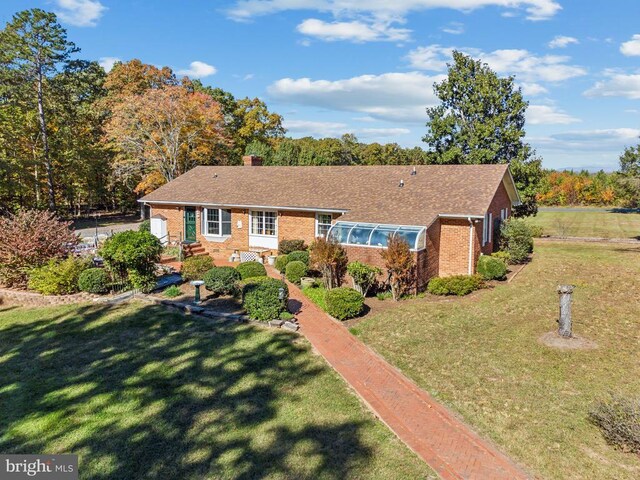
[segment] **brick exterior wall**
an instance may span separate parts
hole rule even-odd
[[[415,253],[418,290],[423,290],[430,279],[436,276],[448,276],[469,273],[469,241],[470,227],[468,219],[455,219],[439,218],[427,229],[426,250]],[[197,239],[211,255],[221,257],[229,256],[234,250],[245,251],[249,249],[249,212],[245,209],[231,209],[231,236],[223,241],[213,241],[202,235],[202,222],[203,208],[196,207]],[[279,211],[278,216],[278,242],[284,239],[303,239],[309,246],[315,238],[316,218],[314,212],[296,211]],[[160,214],[167,218],[167,230],[173,240],[184,231],[184,207],[167,205],[152,205],[151,215]],[[379,249],[354,246],[345,246],[350,261],[359,261],[385,269]],[[481,253],[490,254],[494,249],[494,241],[498,239],[494,230],[492,240],[482,247],[483,220],[474,220],[472,270],[475,274],[476,263]],[[507,208],[509,216],[511,212],[511,203],[504,185],[500,184],[489,209],[494,219],[499,218],[501,209]],[[382,273],[380,280],[386,281],[386,273]],[[275,249],[266,254],[278,254]],[[333,215],[334,222],[338,216]],[[238,221],[242,226],[238,228]]]
[[[504,185],[501,183],[495,195],[489,208],[488,213],[492,213],[492,222],[496,219],[500,219],[500,213],[502,209],[507,209],[507,219],[511,214],[511,201]],[[492,252],[497,250],[497,241],[499,237],[498,232],[492,231],[492,241],[481,247],[483,254],[491,254]],[[482,241],[482,228],[480,231],[480,241]],[[492,225],[492,229],[494,229],[494,225]]]
[[[210,255],[217,256],[229,256],[234,250],[245,251],[249,250],[249,211],[245,209],[231,209],[231,235],[228,239],[219,241],[213,240],[204,236],[202,230],[204,209],[196,206],[196,229],[197,233],[196,240],[201,243]],[[303,239],[308,245],[315,240],[315,213],[299,211],[280,211],[277,218],[278,226],[278,242],[284,239]],[[184,229],[184,207],[168,205],[151,205],[151,216],[161,214],[167,219],[167,231],[173,240],[177,239],[179,235],[183,235]],[[277,248],[266,254],[277,254]],[[242,225],[238,229],[238,222]]]

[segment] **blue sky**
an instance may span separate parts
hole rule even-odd
[[[427,107],[437,102],[431,85],[442,78],[453,47],[482,59],[502,75],[514,74],[530,104],[527,117],[527,138],[550,168],[615,169],[623,147],[640,142],[640,2],[632,0],[589,1],[569,0],[334,0],[3,0],[0,4],[0,21],[5,24],[17,10],[35,7],[57,12],[71,39],[82,49],[81,58],[100,60],[107,69],[114,59],[138,58],[147,63],[169,66],[240,96],[258,96],[284,117],[290,136],[335,136],[353,131],[362,141],[397,142],[405,146],[422,145]]]

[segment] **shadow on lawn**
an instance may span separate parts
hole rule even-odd
[[[289,415],[287,423],[276,420],[279,410],[296,407],[297,388],[324,371],[310,355],[306,346],[295,343],[289,334],[278,332],[267,334],[253,326],[216,325],[213,321],[195,317],[184,317],[152,305],[133,310],[126,307],[89,305],[58,317],[13,324],[0,330],[0,453],[80,453],[80,473],[83,478],[256,478],[274,474],[288,478],[319,477],[341,479],[371,456],[371,450],[360,441],[362,422],[321,422],[314,419],[311,406],[307,419]],[[121,314],[103,318],[122,309]],[[294,448],[298,457],[289,456]]]

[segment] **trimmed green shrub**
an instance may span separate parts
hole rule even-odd
[[[138,231],[143,232],[150,232],[150,220],[146,219],[148,220],[144,220],[139,224]]]
[[[477,272],[486,280],[501,280],[506,277],[507,269],[505,262],[498,258],[491,256],[483,255],[479,257],[477,265]]]
[[[502,224],[500,237],[501,239],[501,249],[505,251],[509,254],[511,263],[516,264],[520,264],[527,261],[529,254],[533,252],[533,237],[531,229],[529,225],[525,220],[511,217]]]
[[[139,290],[145,293],[149,293],[156,287],[157,283],[157,278],[154,272],[142,272],[134,269],[128,271],[127,277],[130,285],[133,289]]]
[[[81,272],[78,279],[78,286],[81,291],[96,294],[102,294],[107,293],[109,289],[110,279],[106,270],[102,268],[89,268]]]
[[[500,250],[491,254],[491,256],[497,258],[501,260],[506,264],[504,265],[509,265],[510,263],[510,255],[508,252]]]
[[[212,258],[208,255],[196,255],[185,259],[182,263],[182,266],[180,272],[183,279],[187,281],[196,280],[201,280],[205,273],[215,266]]]
[[[79,290],[79,278],[81,273],[88,268],[89,264],[86,260],[81,260],[71,257],[64,260],[60,260],[52,259],[42,266],[34,269],[29,273],[28,288],[46,295],[60,295],[77,293]]]
[[[589,413],[589,421],[598,427],[601,431],[606,441],[610,444],[624,451],[640,454],[640,397],[633,398],[629,398],[617,395],[611,395],[608,399],[597,402],[593,407]]]
[[[324,294],[328,313],[332,316],[340,320],[344,320],[355,317],[362,312],[364,305],[364,296],[352,288],[344,287],[339,287],[328,291]]]
[[[117,278],[126,278],[131,287],[147,292],[154,288],[156,284],[155,273],[156,265],[159,261],[163,248],[158,238],[146,231],[127,231],[117,233],[105,241],[100,253],[108,270]]]
[[[544,230],[542,226],[529,224],[529,226],[531,233],[534,238],[539,238],[543,237],[544,233]]]
[[[235,268],[227,266],[222,267],[215,267],[206,272],[203,277],[204,284],[206,289],[216,295],[230,295],[235,293],[237,288],[237,283],[240,279],[240,274]]]
[[[287,263],[289,262],[289,258],[287,254],[283,255],[278,255],[275,261],[275,268],[280,272],[281,272],[285,271]]]
[[[243,262],[238,265],[236,269],[240,275],[241,279],[244,279],[254,277],[266,276],[267,274],[266,270],[263,264],[256,261],[249,261],[247,262]]]
[[[304,251],[298,250],[287,254],[289,261],[289,262],[296,261],[300,261],[306,265],[308,268],[309,264],[309,259],[310,255],[308,251]]]
[[[375,282],[378,275],[381,275],[381,269],[358,261],[347,264],[347,273],[352,277],[354,284],[354,289],[366,296],[368,291]]]
[[[284,282],[272,278],[268,278],[257,283],[249,283],[244,286],[243,291],[243,306],[247,314],[251,319],[265,321],[279,318],[280,314],[285,311],[288,298],[288,288]],[[281,287],[283,289],[284,299],[279,299]]]
[[[304,240],[298,239],[291,240],[284,240],[280,241],[279,246],[279,254],[288,254],[295,251],[302,251],[308,249],[304,242]]]
[[[182,293],[179,287],[175,285],[170,286],[164,290],[163,295],[168,298],[174,298],[180,296]]]
[[[285,312],[281,312],[279,317],[280,319],[281,320],[290,321],[295,319],[295,315],[287,311],[283,311]]]
[[[307,275],[308,269],[306,264],[300,261],[291,261],[287,264],[285,272],[287,280],[291,282],[299,285],[301,278]]]
[[[442,277],[433,278],[429,283],[428,288],[429,293],[436,295],[456,295],[461,296],[466,295],[476,290],[480,289],[483,285],[482,277],[479,275],[456,275],[458,276]]]

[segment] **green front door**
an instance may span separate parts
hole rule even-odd
[[[193,207],[186,207],[184,216],[185,232],[185,241],[196,242],[196,209]]]

